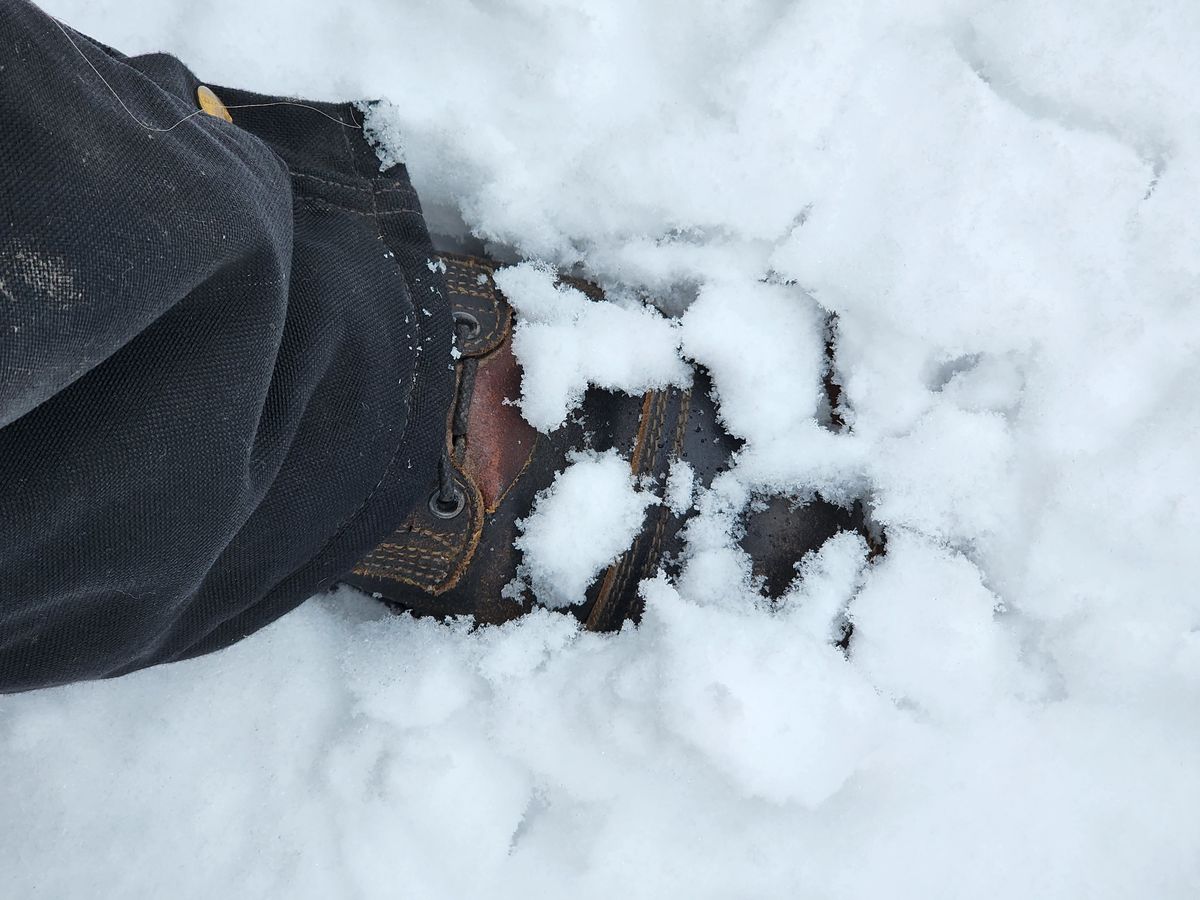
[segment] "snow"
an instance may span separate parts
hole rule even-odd
[[[512,347],[523,371],[520,405],[523,416],[541,431],[550,432],[564,423],[569,413],[581,404],[588,384],[641,396],[650,389],[689,385],[691,374],[679,355],[679,327],[651,308],[634,303],[624,306],[590,301],[581,291],[567,284],[555,285],[555,274],[548,266],[527,262],[496,271],[494,280],[517,314]]]
[[[665,490],[664,503],[675,515],[682,516],[693,506],[696,487],[695,472],[691,465],[683,459],[675,459],[670,463]]]
[[[0,868],[11,896],[586,897],[1192,898],[1200,891],[1200,612],[1192,545],[1200,523],[1200,219],[1199,8],[1194,2],[921,0],[916,3],[689,0],[283,3],[52,0],[49,10],[124,51],[173,50],[211,81],[328,99],[382,96],[370,126],[410,166],[434,224],[464,222],[488,241],[601,280],[619,302],[587,305],[533,263],[512,272],[511,291],[524,314],[522,411],[544,429],[568,415],[587,382],[628,390],[687,379],[688,360],[711,370],[726,426],[746,440],[733,468],[696,496],[682,573],[645,583],[646,620],[611,637],[581,633],[567,616],[544,610],[500,629],[393,618],[347,591],[317,599],[228,652],[111,681],[0,698],[0,804],[9,812],[0,842]],[[873,562],[859,537],[842,534],[799,564],[797,579],[778,602],[763,599],[736,540],[740,512],[764,491],[816,492],[865,501],[888,536],[888,554]],[[572,498],[567,474],[525,528],[551,597],[573,596],[597,563],[582,535],[619,545],[633,515],[556,526]],[[836,316],[835,372],[846,430],[826,428],[820,388],[827,316]],[[603,457],[569,469],[600,478]],[[830,644],[853,623],[848,657]],[[654,296],[677,324],[642,306]]]
[[[748,285],[735,283],[706,286],[682,318],[684,351],[688,357],[706,366],[713,376],[721,402],[721,416],[728,431],[760,448],[773,442],[781,433],[789,436],[814,421],[822,392],[820,377],[824,363],[821,333],[823,322],[817,306],[797,288],[763,284]]]
[[[604,454],[578,455],[556,477],[552,485],[537,497],[531,514],[517,525],[521,532],[515,543],[522,553],[522,575],[527,578],[539,603],[554,608],[583,603],[587,588],[601,570],[616,560],[631,544],[643,526],[647,507],[659,501],[652,492],[636,488],[628,461],[612,449]]]

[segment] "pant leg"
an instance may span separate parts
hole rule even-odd
[[[0,338],[0,690],[12,691],[125,672],[218,649],[266,625],[344,573],[409,511],[436,464],[452,387],[451,325],[440,276],[427,265],[432,251],[415,193],[402,166],[383,173],[361,134],[311,110],[289,105],[233,112],[234,124],[201,114],[164,133],[147,129],[134,118],[164,127],[195,111],[197,78],[170,56],[127,58],[72,33],[87,62],[52,21],[25,0],[6,0],[0,9]],[[313,104],[334,119],[355,122],[350,107]],[[215,89],[229,105],[269,99]],[[87,61],[104,74],[127,108],[107,88]]]

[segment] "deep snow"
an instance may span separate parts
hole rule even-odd
[[[527,343],[525,410],[543,425],[569,410],[584,379],[678,380],[681,354],[712,371],[728,428],[748,441],[736,467],[695,502],[689,562],[677,582],[648,581],[645,623],[615,636],[585,635],[554,611],[479,632],[387,615],[350,591],[317,600],[227,652],[110,681],[0,699],[0,871],[11,897],[173,896],[418,897],[1193,897],[1200,893],[1200,620],[1191,549],[1200,516],[1200,217],[1200,5],[1178,2],[769,2],[694,0],[359,2],[51,0],[48,10],[127,53],[168,48],[213,82],[326,98],[385,97],[375,126],[407,160],[435,221],[462,219],[480,235],[559,266],[581,263],[619,299],[601,324],[612,346],[647,337],[641,291],[681,318],[613,375],[590,352],[580,316],[553,317],[533,268],[513,299],[545,312],[555,340]],[[760,599],[731,537],[741,508],[763,490],[867,498],[889,537],[887,556],[872,564],[856,535],[829,541],[775,606]],[[836,313],[845,433],[821,427],[822,326]],[[848,660],[829,642],[847,615],[855,627]],[[570,365],[554,365],[545,344],[564,342]],[[547,568],[547,585],[577,575]]]

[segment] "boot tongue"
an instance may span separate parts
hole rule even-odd
[[[465,454],[463,460],[464,470],[480,489],[488,513],[493,512],[523,471],[533,453],[539,435],[526,421],[513,403],[520,395],[521,370],[512,352],[510,339],[506,338],[499,348],[479,360],[469,406]]]

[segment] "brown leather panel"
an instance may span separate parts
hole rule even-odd
[[[440,256],[446,267],[445,275],[451,307],[454,311],[466,312],[475,317],[480,325],[480,332],[459,342],[459,350],[465,356],[482,356],[492,351],[502,343],[511,328],[511,308],[501,300],[492,276],[493,268],[489,261],[447,254]]]
[[[465,494],[465,509],[453,519],[442,519],[435,515],[427,502],[420,502],[402,526],[360,561],[353,571],[353,575],[414,587],[436,596],[454,587],[469,565],[482,531],[484,513],[482,495],[469,479],[458,477],[456,481]],[[437,486],[431,486],[431,496]]]
[[[537,439],[537,431],[528,424],[513,403],[520,395],[521,371],[508,341],[497,350],[480,361],[476,375],[469,411],[464,470],[480,489],[487,512],[494,512],[504,496],[523,471],[533,454]]]

